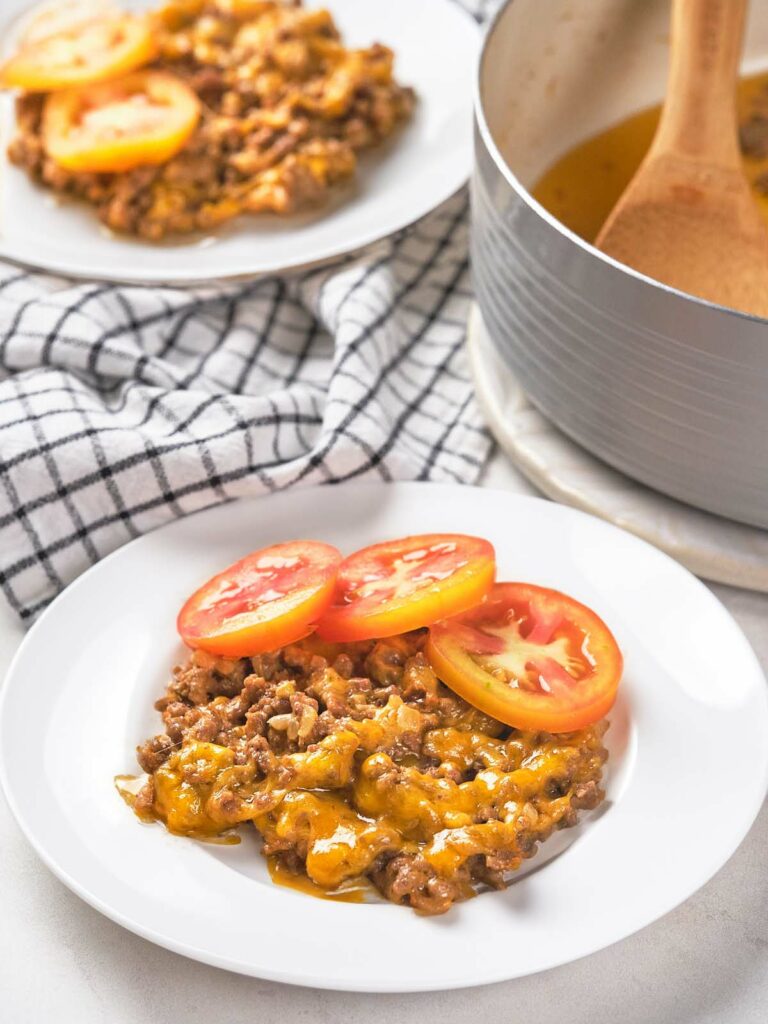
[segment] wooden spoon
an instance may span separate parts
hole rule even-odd
[[[761,216],[743,172],[740,157],[736,108],[736,85],[748,0],[672,0],[671,60],[667,95],[655,138],[644,161],[606,221],[596,241],[597,247],[617,260],[657,280],[691,294],[751,314],[768,318],[768,227]]]

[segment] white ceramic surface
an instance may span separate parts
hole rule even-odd
[[[269,273],[319,262],[365,246],[417,220],[461,187],[469,176],[471,165],[472,82],[479,46],[480,30],[468,14],[451,0],[333,0],[332,11],[347,43],[360,46],[379,41],[395,48],[397,79],[416,88],[419,101],[413,118],[394,139],[363,157],[355,182],[342,189],[324,210],[289,218],[266,216],[241,218],[212,235],[176,243],[148,244],[110,234],[86,205],[72,202],[59,203],[49,192],[32,184],[23,172],[9,164],[4,154],[13,125],[13,107],[10,95],[0,96],[0,257],[74,277],[143,282],[189,283]],[[0,33],[29,6],[29,0],[1,0]],[[147,7],[147,2],[124,0],[121,7]],[[308,6],[319,6],[319,0],[306,0]]]
[[[443,989],[520,976],[572,960],[618,940],[661,916],[701,886],[731,854],[751,824],[768,784],[768,708],[762,671],[738,627],[710,592],[671,559],[625,532],[565,507],[500,491],[421,484],[360,485],[278,495],[202,512],[131,543],[85,574],[59,598],[24,640],[6,678],[0,710],[0,772],[11,808],[39,854],[69,887],[120,924],[177,952],[243,973],[319,987],[380,991]],[[564,854],[501,893],[485,894],[432,921],[383,903],[352,905],[328,903],[272,886],[250,843],[222,848],[179,839],[135,821],[113,790],[112,775],[132,768],[134,744],[157,725],[151,706],[179,652],[173,632],[174,610],[199,580],[249,548],[280,538],[310,533],[350,549],[373,539],[426,529],[475,531],[496,543],[501,576],[529,579],[564,589],[594,606],[613,628],[626,655],[626,677],[612,719],[607,803]],[[44,671],[54,651],[56,671]]]
[[[632,532],[667,552],[696,574],[707,579],[768,593],[768,531],[693,508],[635,481],[590,454],[551,423],[530,401],[509,366],[501,359],[486,330],[479,308],[473,306],[469,318],[468,347],[477,396],[490,429],[515,466],[541,491],[549,497],[602,518]]]

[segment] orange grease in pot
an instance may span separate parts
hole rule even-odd
[[[658,106],[637,113],[578,144],[563,155],[545,172],[532,189],[533,196],[554,216],[575,233],[587,241],[592,242],[636,171],[651,143],[661,111]],[[768,71],[739,81],[737,98],[741,130],[744,170],[764,218],[768,221]]]

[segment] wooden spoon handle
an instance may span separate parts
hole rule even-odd
[[[694,158],[705,154],[708,162],[718,161],[736,166],[740,163],[735,98],[735,88],[742,49],[746,13],[749,0],[672,0],[671,41],[671,57],[667,95],[658,132],[651,152],[673,152]]]

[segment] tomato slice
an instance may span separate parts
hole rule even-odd
[[[43,115],[43,138],[46,151],[59,166],[75,172],[120,172],[139,166],[161,164],[173,157],[184,145],[196,127],[200,112],[200,102],[195,93],[180,79],[166,71],[137,72],[112,82],[53,93],[46,98]]]
[[[333,599],[336,575],[343,556],[335,547],[314,540],[282,543],[253,552],[209,580],[188,599],[178,615],[177,628],[182,638],[190,647],[229,657],[244,657],[273,650],[301,639],[311,633],[317,620]]]
[[[498,583],[480,606],[452,620],[441,622],[431,627],[425,652],[438,678],[472,705],[506,724],[522,729],[557,733],[577,730],[602,718],[614,703],[624,664],[621,653],[608,627],[592,610],[563,593],[524,583]]]
[[[62,4],[62,0],[48,0],[48,2],[35,5],[26,17],[22,18],[21,29],[18,39],[18,48],[38,42],[42,39],[69,31],[90,21],[107,17],[116,17],[121,13],[114,0],[69,0]]]
[[[495,554],[492,545],[484,539],[458,534],[428,534],[408,537],[378,544],[360,550],[344,561],[339,572],[335,604],[327,611],[318,625],[318,634],[326,641],[340,642],[387,637],[425,626],[465,610],[478,603],[491,587],[495,576]]]
[[[157,48],[150,20],[145,17],[121,14],[77,22],[61,31],[24,44],[0,69],[0,83],[3,87],[46,92],[100,82],[118,77],[149,63],[156,56]]]

